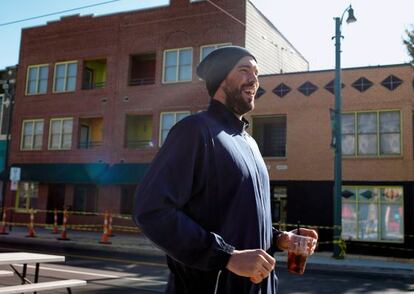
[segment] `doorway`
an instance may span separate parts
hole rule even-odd
[[[56,209],[60,211],[64,209],[65,191],[65,185],[63,184],[49,184],[48,189],[48,193],[47,208],[48,212],[46,218],[46,223],[49,224],[53,224],[54,222],[54,209]],[[58,213],[58,223],[60,224],[62,223],[63,215],[62,213]]]
[[[287,187],[281,186],[273,186],[272,189],[271,201],[272,217],[272,222],[278,224],[279,230],[286,230],[287,216]]]

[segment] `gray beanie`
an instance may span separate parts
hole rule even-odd
[[[197,68],[197,75],[201,78],[206,81],[206,87],[208,91],[210,96],[213,97],[218,89],[222,81],[227,77],[228,73],[232,70],[239,60],[246,56],[250,56],[257,61],[255,57],[247,49],[237,46],[225,46],[217,49],[213,51],[204,58]]]

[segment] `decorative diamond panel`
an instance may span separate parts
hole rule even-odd
[[[352,86],[356,89],[361,92],[363,92],[369,89],[373,84],[372,82],[364,77],[361,77],[352,84]]]
[[[257,100],[266,92],[263,88],[259,87],[256,93],[255,100]]]
[[[334,80],[330,81],[326,86],[325,84],[325,89],[332,93],[333,94],[335,94],[334,85],[334,81],[336,80]],[[345,86],[342,82],[341,87],[342,88],[346,87]]]
[[[299,91],[306,96],[309,96],[317,90],[318,88],[317,86],[308,81],[307,81],[298,88]]]
[[[291,88],[289,87],[283,83],[282,83],[277,86],[277,87],[273,89],[273,93],[279,96],[279,97],[283,97],[291,91]]]
[[[397,77],[393,75],[391,75],[389,76],[381,82],[381,86],[382,85],[391,91],[395,89],[400,85],[401,85],[403,81]]]

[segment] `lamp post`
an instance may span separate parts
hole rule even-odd
[[[342,187],[342,158],[341,109],[341,41],[341,26],[343,18],[346,12],[348,12],[348,17],[346,21],[348,23],[352,23],[356,21],[353,10],[350,4],[344,11],[341,17],[335,17],[335,73],[334,89],[335,97],[334,120],[334,136],[335,140],[334,147],[335,152],[334,171],[334,219],[333,226],[334,224],[333,237],[334,242],[333,251],[333,258],[343,258],[343,254],[341,254],[340,242],[341,238],[342,224],[341,225],[342,217],[341,213],[342,209],[341,201]]]

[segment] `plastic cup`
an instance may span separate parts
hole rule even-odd
[[[310,237],[292,234],[290,238],[288,249],[288,260],[287,264],[289,272],[302,275],[304,273],[306,265],[307,257],[312,254],[314,249],[316,245],[316,239]]]

